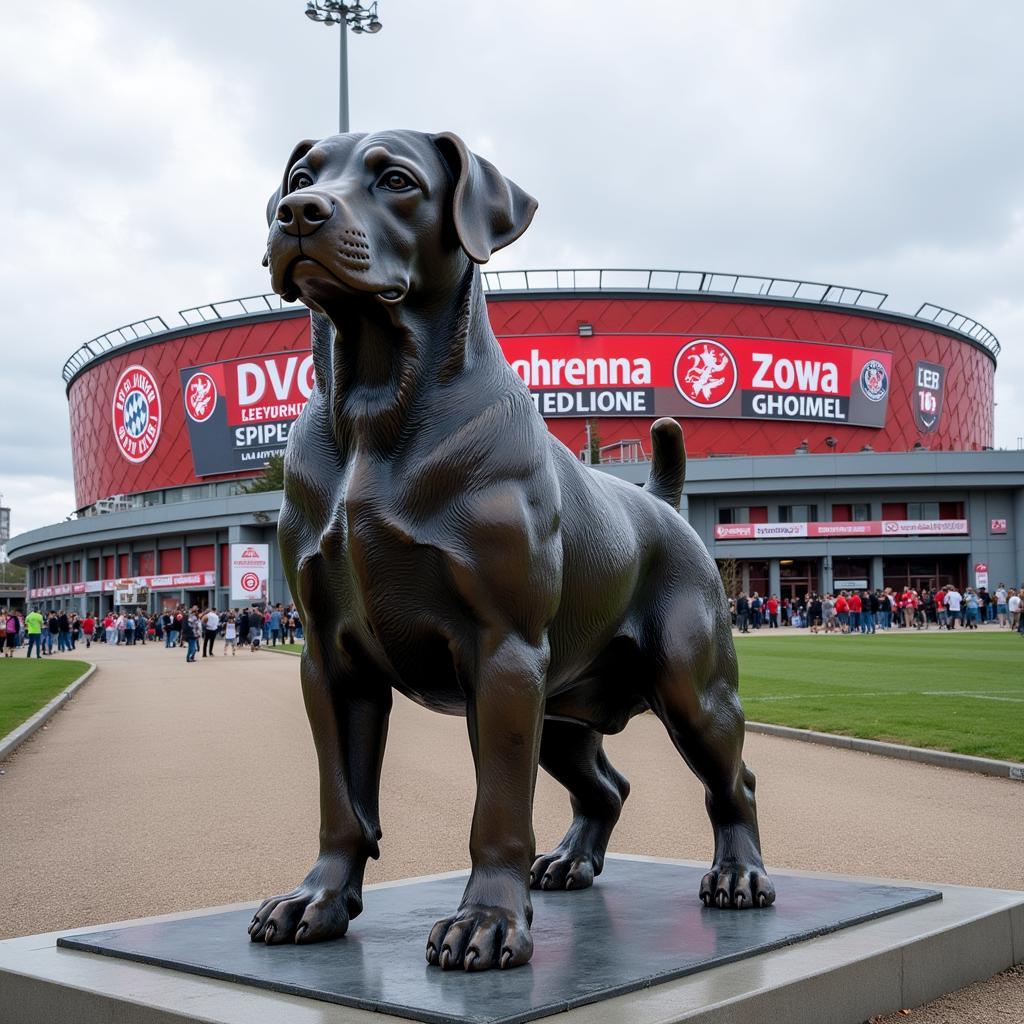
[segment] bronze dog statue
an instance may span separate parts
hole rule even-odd
[[[686,465],[681,429],[672,419],[654,423],[651,478],[643,489],[583,466],[549,433],[524,384],[506,362],[488,323],[478,266],[528,228],[537,203],[454,136],[399,131],[337,136],[296,146],[271,206],[267,261],[276,293],[313,309],[315,387],[289,438],[279,536],[288,578],[306,630],[301,684],[320,765],[320,856],[296,889],[263,902],[249,927],[252,941],[305,943],[340,937],[360,910],[365,860],[379,855],[379,782],[393,688],[432,710],[466,716],[478,787],[470,839],[472,870],[459,908],[432,928],[425,951],[430,964],[474,970],[525,964],[532,954],[530,888],[577,889],[593,884],[629,786],[604,755],[602,739],[648,708],[661,719],[678,751],[703,783],[715,838],[714,862],[698,892],[704,904],[740,908],[769,905],[775,897],[760,854],[752,774],[741,761],[744,726],[727,604],[715,563],[677,509]],[[569,790],[574,818],[555,851],[535,857],[532,806],[538,762]]]

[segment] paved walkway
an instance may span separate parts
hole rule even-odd
[[[316,853],[317,805],[315,758],[298,684],[299,658],[266,652],[185,662],[183,652],[155,646],[115,649],[95,644],[90,654],[100,669],[75,699],[6,763],[0,781],[0,938],[258,898],[286,890],[303,876]],[[749,735],[745,757],[756,772],[763,845],[768,866],[1005,888],[1024,888],[1024,784],[758,735]],[[393,715],[382,785],[382,859],[368,868],[368,882],[468,866],[467,845],[474,775],[463,720],[429,713],[399,697]],[[612,850],[639,854],[709,859],[713,849],[700,786],[677,757],[657,719],[643,715],[606,743],[611,758],[634,786],[612,841]],[[534,815],[539,849],[551,848],[569,820],[565,792],[541,772]],[[1002,983],[1022,987],[1021,975]]]

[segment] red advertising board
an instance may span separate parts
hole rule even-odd
[[[891,353],[874,349],[767,338],[714,337],[663,335],[604,334],[587,339],[572,334],[500,338],[504,355],[530,389],[540,412],[546,417],[613,416],[672,416],[801,420],[882,427],[885,423],[892,364]]]
[[[802,420],[883,427],[886,419],[892,356],[886,351],[799,341],[731,337],[613,334],[584,338],[574,334],[505,337],[499,340],[506,359],[529,388],[538,409],[545,418],[665,416]],[[313,386],[312,354],[291,351],[188,367],[179,371],[195,471],[198,477],[260,467],[286,444],[291,424],[305,405]]]
[[[214,363],[180,370],[182,395],[196,474],[201,476],[262,467],[269,456],[284,449],[292,423],[305,406],[313,387],[313,358],[311,352],[291,351]]]
[[[161,590],[194,587],[199,588],[215,586],[215,572],[201,572],[147,576],[89,581],[85,583],[60,585],[29,589],[28,594],[29,599],[75,594],[109,593],[119,589],[144,589]]]
[[[847,522],[814,522],[723,524],[715,526],[715,540],[809,539],[893,536],[943,535],[964,535],[968,533],[968,521],[960,519],[954,520],[894,520]]]

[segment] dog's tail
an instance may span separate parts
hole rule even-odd
[[[651,427],[652,447],[652,462],[648,480],[644,488],[649,492],[678,509],[685,480],[686,454],[682,428],[676,420],[665,416],[657,420]]]

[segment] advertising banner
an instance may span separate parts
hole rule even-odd
[[[206,588],[215,586],[215,573],[211,571],[88,581],[83,583],[58,585],[40,588],[34,588],[28,591],[29,599],[74,594],[116,593],[120,591],[144,592],[150,590],[174,590],[184,588]]]
[[[313,387],[313,355],[307,350],[225,361],[180,370],[181,388],[196,476],[263,468],[269,457],[284,450],[292,423],[304,407]]]
[[[501,338],[504,355],[530,388],[539,411],[546,417],[597,416],[679,416],[797,420],[882,427],[885,422],[892,360],[891,353],[852,347],[773,339],[625,334],[582,338],[572,335]]]
[[[968,533],[968,520],[897,520],[841,522],[725,524],[715,526],[715,540],[754,540],[799,538],[806,539],[895,536],[946,535],[964,535]]]
[[[268,590],[269,584],[269,544],[230,544],[230,556],[231,600],[266,604],[269,600]]]
[[[877,427],[885,426],[893,358],[887,351],[803,341],[682,335],[604,334],[586,338],[573,334],[508,337],[498,339],[506,358],[530,390],[537,408],[545,418],[588,417],[698,417],[798,421]],[[269,457],[284,450],[292,422],[302,410],[313,387],[312,353],[305,349],[188,367],[179,371],[195,471],[200,476],[262,468]]]
[[[914,384],[912,395],[916,425],[922,433],[932,433],[938,428],[942,412],[944,391],[945,369],[944,365],[923,361],[915,361]]]
[[[979,590],[983,588],[987,589],[989,585],[989,580],[988,567],[987,563],[979,562],[974,565],[975,581],[975,588]]]

